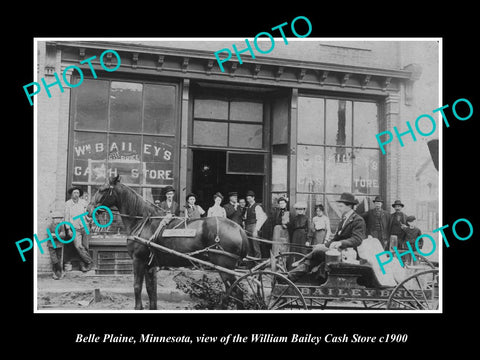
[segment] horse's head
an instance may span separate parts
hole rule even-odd
[[[87,208],[89,216],[91,216],[94,209],[100,206],[105,206],[111,208],[113,205],[118,207],[119,201],[118,197],[118,193],[119,192],[115,191],[117,187],[120,182],[120,175],[109,178],[108,182],[100,186],[98,190],[92,198]]]

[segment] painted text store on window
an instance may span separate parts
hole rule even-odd
[[[95,79],[85,80],[80,87],[73,89],[71,97],[69,163],[69,184],[81,187],[88,198],[94,194],[99,186],[110,176],[120,175],[122,183],[128,185],[149,201],[160,200],[162,188],[169,184],[175,186],[174,180],[177,172],[177,139],[178,85],[168,83],[154,83]],[[125,272],[129,272],[130,264],[124,251],[125,237],[122,221],[117,214],[112,225],[106,228],[93,227],[90,242],[90,249],[98,263],[101,272],[102,262],[116,264],[116,268],[103,267],[114,272],[122,272],[121,263],[116,257],[125,257]],[[109,251],[101,251],[101,245],[109,245]],[[115,252],[114,244],[124,248]],[[96,249],[96,243],[100,248]]]
[[[349,192],[354,194],[359,203],[357,211],[362,211],[375,195],[379,195],[384,192],[382,176],[383,170],[380,152],[376,143],[374,134],[379,133],[381,113],[379,105],[373,101],[356,100],[322,97],[298,96],[297,152],[297,173],[296,182],[297,200],[306,201],[309,207],[307,215],[314,216],[314,205],[323,203],[334,228],[340,217],[336,201],[342,192]]]

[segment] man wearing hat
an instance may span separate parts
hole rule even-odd
[[[337,202],[339,211],[342,217],[336,232],[331,240],[327,240],[324,244],[315,245],[312,251],[302,259],[291,265],[296,268],[288,273],[289,280],[296,281],[308,272],[314,267],[324,263],[325,259],[325,253],[330,249],[334,249],[341,250],[349,248],[356,249],[366,237],[365,232],[365,222],[361,216],[354,211],[354,206],[359,203],[351,193],[343,193]]]
[[[172,186],[168,186],[163,189],[163,194],[165,195],[166,199],[160,203],[160,207],[164,210],[169,214],[176,216],[180,216],[180,208],[177,202],[173,200],[175,194],[175,190]]]
[[[400,244],[404,242],[405,234],[402,227],[406,226],[406,221],[407,217],[405,213],[402,212],[404,205],[400,200],[395,200],[392,206],[394,208],[394,212],[391,215],[390,230],[389,228],[390,236],[391,240],[394,235],[397,239],[397,244]]]
[[[78,187],[73,187],[68,190],[70,198],[65,204],[65,208],[64,221],[71,223],[75,229],[75,236],[73,243],[80,257],[80,269],[84,272],[91,270],[93,266],[93,261],[88,251],[88,240],[85,228],[82,222],[82,216],[87,210],[88,203],[80,197],[83,195],[83,190]],[[70,227],[66,226],[68,238],[70,239],[73,235],[73,233]],[[91,218],[86,215],[87,222],[91,222]]]
[[[229,202],[223,206],[226,212],[226,217],[235,222],[241,226],[242,226],[243,221],[242,216],[242,208],[241,208],[239,203],[238,202],[238,193],[236,192],[229,192],[228,194],[229,198]]]
[[[185,207],[186,217],[193,219],[201,218],[205,213],[205,211],[201,206],[196,204],[196,195],[193,193],[187,194]]]
[[[389,246],[390,215],[389,213],[382,209],[383,200],[380,196],[376,196],[374,200],[374,208],[360,215],[364,218],[366,223],[367,235],[371,235],[373,237],[378,239],[382,244],[385,250],[388,250]]]
[[[422,249],[423,245],[423,238],[420,238],[416,245],[416,239],[423,234],[420,229],[415,226],[416,218],[415,216],[407,216],[406,221],[406,226],[402,226],[402,231],[405,233],[404,240],[398,243],[398,250],[409,250],[408,247],[407,242],[410,243],[412,249],[419,248],[417,249]],[[413,263],[411,254],[409,253],[404,256],[404,263],[411,265]]]
[[[246,199],[248,206],[246,211],[245,228],[247,235],[254,237],[258,237],[258,234],[266,220],[267,220],[267,216],[263,210],[260,204],[255,202],[255,193],[251,190],[246,193]],[[249,255],[257,258],[261,258],[261,250],[259,242],[249,238]]]

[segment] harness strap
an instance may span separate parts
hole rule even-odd
[[[218,217],[215,217],[216,221],[216,230],[215,243],[219,243],[220,242],[219,231],[219,224]]]

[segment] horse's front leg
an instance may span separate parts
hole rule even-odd
[[[149,299],[149,309],[152,310],[157,310],[157,276],[156,267],[152,267],[152,268],[146,270],[145,273],[145,281],[147,292]]]
[[[135,305],[135,310],[143,310],[142,300],[141,296],[146,265],[144,260],[137,257],[136,256],[133,260],[134,282]]]

